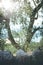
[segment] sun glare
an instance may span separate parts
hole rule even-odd
[[[6,10],[10,8],[11,8],[12,3],[8,0],[2,0],[2,5]]]
[[[2,0],[0,3],[0,9],[1,7],[8,11],[12,11],[10,12],[14,11],[12,10],[17,11],[19,8],[19,2],[17,1],[18,2],[14,2],[11,0]]]

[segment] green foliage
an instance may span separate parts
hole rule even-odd
[[[30,42],[32,43],[28,44],[28,47],[26,43],[24,50],[24,51],[29,52],[29,51],[33,51],[39,47],[40,45],[41,47],[40,43]],[[9,51],[13,54],[15,54],[17,50],[16,48],[11,45],[13,44],[8,43],[7,45],[5,42],[4,46],[4,50],[8,50]],[[20,46],[23,47],[23,44]]]
[[[43,37],[40,42],[40,46],[43,47]]]
[[[32,51],[39,47],[41,45],[38,43],[32,42],[31,44],[30,42],[28,49],[30,49]]]
[[[13,54],[18,50],[16,48],[11,45],[13,44],[8,43],[4,43],[6,42],[2,39],[0,39],[0,50],[7,50],[11,52]]]
[[[16,48],[11,45],[13,44],[5,44],[4,50],[8,50],[9,51],[13,54],[18,50]]]
[[[30,45],[28,42],[28,46],[26,42],[26,44],[24,48],[24,49],[26,52],[30,51],[34,51],[36,49],[40,46],[40,43],[31,42]]]
[[[29,15],[31,15],[32,9],[30,5],[31,4],[26,4],[23,8],[23,9],[25,12],[26,13]]]
[[[0,39],[0,50],[4,50],[4,46],[5,42],[3,39]]]
[[[0,16],[3,16],[3,13],[1,9],[0,10]]]

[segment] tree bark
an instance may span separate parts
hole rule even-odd
[[[29,44],[34,34],[33,33],[35,32],[32,32],[34,22],[35,18],[34,20],[36,14],[43,5],[43,0],[42,0],[40,4],[34,9],[30,17],[30,21],[29,26],[27,32],[27,40],[26,40]]]
[[[12,45],[16,47],[18,49],[20,49],[21,48],[18,43],[16,43],[13,37],[11,32],[9,23],[9,19],[7,19],[6,22],[6,27],[8,31],[9,40],[11,41]]]
[[[9,26],[10,19],[4,16],[3,15],[2,13],[0,16],[0,23],[2,23],[0,24],[5,23],[6,28],[8,31],[8,35],[10,42],[11,40],[12,45],[16,47],[18,49],[20,49],[21,48],[18,43],[16,43],[13,37],[10,29],[10,24]],[[0,36],[1,34],[1,26],[0,27]],[[5,22],[2,21],[5,20]]]
[[[31,15],[30,16],[30,20],[28,28],[26,37],[26,41],[23,47],[23,50],[27,51],[28,45],[31,41],[32,38],[34,34],[37,30],[35,30],[32,32],[34,22],[35,18],[34,20],[36,14],[43,5],[43,0],[42,0],[40,4],[35,8],[34,9]]]

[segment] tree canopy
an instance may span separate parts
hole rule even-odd
[[[5,40],[7,37],[11,42],[13,46],[15,46],[17,49],[24,49],[26,44],[28,48],[28,44],[30,44],[30,43],[33,38],[36,32],[39,31],[41,36],[42,35],[43,36],[43,15],[40,15],[40,13],[43,14],[43,0],[32,0],[30,1],[30,0],[8,0],[8,3],[7,3],[7,0],[5,1],[2,0],[0,3],[1,6],[0,6],[0,40],[4,39]],[[39,18],[42,18],[41,21],[39,21],[39,22],[41,22],[41,25],[39,27],[37,23],[37,26],[34,25],[36,21],[38,23],[38,20]],[[18,25],[18,27],[17,28],[11,28],[11,25],[14,26]],[[19,37],[19,42],[16,42],[16,40],[15,39],[16,37]],[[22,41],[23,44],[23,47],[21,46],[22,44],[19,43]],[[15,30],[18,29],[18,27],[20,27],[20,29],[19,30]],[[2,3],[4,3],[2,7]],[[7,6],[9,2],[9,6]],[[36,34],[36,37],[37,37],[37,34]],[[5,35],[5,33],[7,34]],[[11,24],[11,23],[13,23]],[[7,31],[5,32],[5,31]],[[32,2],[31,2],[32,1]],[[4,32],[4,33],[3,33]]]

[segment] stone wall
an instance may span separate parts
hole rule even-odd
[[[16,54],[17,56],[14,56],[11,54],[11,52],[8,51],[0,51],[0,65],[43,65],[43,50],[40,50],[40,49],[35,50],[32,55],[27,55],[27,54],[25,54],[25,52],[22,52],[22,55],[21,55],[21,52],[22,50],[19,50],[19,54],[17,50],[17,54]],[[18,55],[17,54],[18,54]]]

